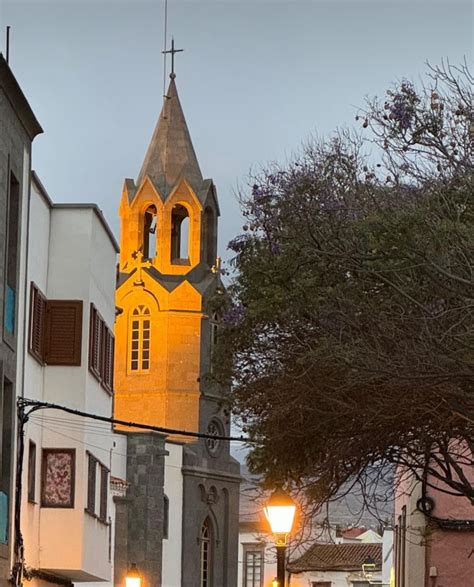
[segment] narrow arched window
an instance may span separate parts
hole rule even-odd
[[[187,261],[189,257],[189,238],[190,224],[188,210],[183,206],[178,204],[172,209],[171,228],[171,262],[176,263],[182,261]]]
[[[150,362],[150,346],[151,324],[150,313],[149,308],[143,305],[139,305],[131,312],[130,331],[130,370],[136,372],[149,370]]]
[[[212,587],[212,578],[211,574],[212,562],[212,532],[209,519],[206,519],[201,527],[200,538],[200,587]]]
[[[157,218],[157,213],[156,206],[152,205],[147,208],[144,214],[143,223],[143,259],[153,259],[156,255],[156,240]]]
[[[210,268],[215,265],[217,252],[216,247],[216,229],[214,211],[210,208],[206,208],[204,214],[203,244],[204,260]]]

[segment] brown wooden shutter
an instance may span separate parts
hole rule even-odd
[[[91,302],[90,309],[90,321],[89,344],[89,367],[94,376],[100,381],[102,379],[101,370],[101,356],[102,334],[102,329],[101,325],[102,321],[94,305]]]
[[[44,363],[45,331],[46,299],[35,284],[32,281],[30,292],[30,306],[29,329],[29,342],[28,347],[29,351],[39,362]]]
[[[81,366],[82,325],[82,318],[83,302],[80,300],[48,300],[46,304],[46,321],[45,362],[49,365],[60,365]]]
[[[88,456],[88,473],[87,496],[87,505],[86,509],[90,514],[95,515],[96,484],[96,480],[97,460],[94,456],[87,452]]]
[[[108,385],[107,384],[106,379],[107,375],[106,370],[106,364],[107,342],[107,338],[108,330],[105,323],[102,319],[100,325],[101,332],[101,336],[100,359],[100,367],[101,379],[104,386]]]
[[[108,487],[108,472],[107,468],[102,465],[100,466],[101,474],[100,497],[100,506],[99,519],[104,522],[107,522],[107,509]]]
[[[108,392],[112,393],[113,389],[113,372],[114,350],[114,338],[110,330],[106,328],[104,323],[103,350],[103,386]]]
[[[115,340],[113,334],[109,330],[109,342],[108,361],[109,379],[111,392],[113,393],[114,389],[114,368],[115,346]]]

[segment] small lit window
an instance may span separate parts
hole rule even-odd
[[[145,305],[140,305],[132,311],[130,326],[130,367],[131,371],[148,371],[150,366],[150,344],[151,322],[149,309]]]

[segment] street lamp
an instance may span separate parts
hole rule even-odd
[[[127,573],[125,580],[125,587],[141,587],[142,578],[139,572],[135,563],[131,563],[130,567]]]
[[[374,559],[370,556],[369,555],[362,565],[362,569],[364,577],[365,578],[369,580],[369,582],[370,582],[374,575],[376,569],[376,565]]]
[[[285,587],[285,569],[287,538],[292,529],[296,508],[296,504],[288,494],[280,488],[275,490],[264,508],[265,515],[276,538],[277,560],[277,583],[273,582],[273,587]]]

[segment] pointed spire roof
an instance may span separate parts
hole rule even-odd
[[[180,179],[186,179],[196,193],[202,188],[203,179],[178,95],[174,75],[172,75],[161,113],[155,129],[136,183],[139,187],[147,175],[150,178],[163,197],[167,196]]]

